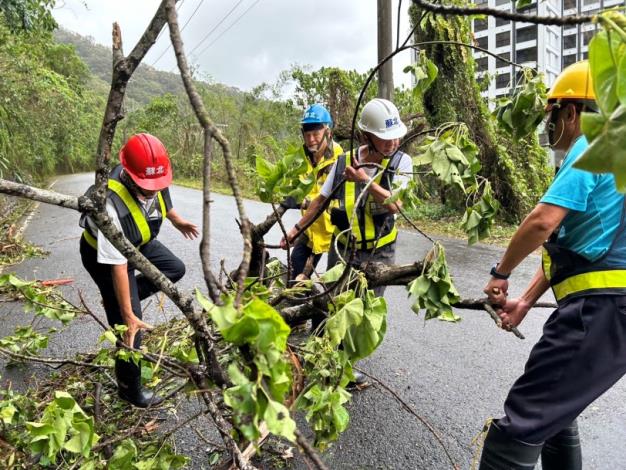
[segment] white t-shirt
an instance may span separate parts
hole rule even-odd
[[[97,254],[97,261],[102,264],[117,265],[125,264],[127,260],[97,228],[90,218],[86,218],[92,232],[97,234],[98,247]],[[158,202],[157,197],[143,200],[138,199],[144,212],[151,219],[160,217],[155,207]],[[113,224],[122,232],[121,223],[112,201],[106,200],[106,210]]]
[[[393,181],[394,188],[405,188],[412,177],[413,168],[412,164],[412,160],[410,156],[404,152],[398,151],[401,155],[399,163],[397,167],[397,172],[394,176]],[[336,162],[332,167],[325,182],[320,191],[321,195],[327,198],[331,195],[336,171]],[[380,171],[378,168],[372,167],[363,167],[363,169],[370,178]],[[366,147],[360,147],[358,153],[358,163],[362,164],[362,150]]]

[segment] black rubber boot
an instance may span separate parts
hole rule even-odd
[[[152,392],[144,388],[141,384],[140,368],[132,362],[116,359],[115,364],[115,370],[118,386],[118,393],[120,398],[128,402],[137,407],[144,408],[157,406],[164,400]]]
[[[370,386],[367,376],[361,372],[353,369],[354,380],[348,383],[346,389],[353,391],[357,390],[362,390]]]
[[[582,470],[582,457],[579,433],[576,419],[571,424],[557,434],[546,441],[541,454],[542,468],[545,470]]]
[[[542,449],[542,445],[529,444],[510,438],[503,433],[494,421],[490,426],[487,436],[484,443],[479,470],[530,470],[534,469]]]

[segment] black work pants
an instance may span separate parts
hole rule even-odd
[[[543,335],[531,351],[524,373],[515,383],[509,393],[504,406],[505,416],[497,421],[498,427],[511,438],[530,444],[541,444],[568,426],[584,409],[613,385],[626,373],[626,296],[606,294],[575,298],[565,302],[554,311],[544,326]]]
[[[303,234],[297,240],[291,252],[291,266],[292,270],[291,275],[291,280],[295,279],[300,274],[304,272],[307,261],[311,255],[313,258],[313,268],[315,268],[321,258],[322,254],[313,254],[313,250],[308,246],[309,240],[307,236]]]
[[[81,236],[80,251],[83,265],[99,288],[102,298],[109,326],[124,325],[113,284],[112,273],[112,265],[97,263],[97,252]],[[167,277],[173,282],[180,280],[185,274],[185,264],[167,248],[157,240],[152,240],[141,247],[139,251],[149,260]],[[135,267],[128,263],[128,275],[132,309],[135,316],[142,319],[141,301],[158,291],[156,287],[141,274],[135,275]],[[139,347],[141,335],[137,335],[134,347]]]

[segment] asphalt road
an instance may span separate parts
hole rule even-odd
[[[457,311],[464,319],[457,324],[425,320],[412,313],[405,289],[391,286],[386,293],[389,309],[387,337],[373,356],[361,362],[359,366],[384,382],[438,431],[454,459],[463,468],[470,468],[473,450],[470,444],[488,417],[500,417],[506,392],[522,370],[530,350],[540,335],[542,326],[551,311],[533,310],[519,329],[527,336],[523,341],[497,328],[485,312]],[[450,465],[441,447],[427,428],[409,413],[380,386],[373,386],[354,395],[350,406],[351,422],[349,428],[323,456],[329,467],[335,469],[446,469]],[[74,286],[86,292],[89,303],[102,313],[95,286],[82,267],[78,252],[79,230],[77,212],[41,204],[26,229],[26,237],[50,252],[48,258],[28,260],[12,269],[20,276],[40,279],[70,277],[75,279]],[[622,380],[584,412],[579,420],[586,469],[624,468],[626,459],[626,406],[625,401],[626,383]],[[468,247],[464,241],[443,240],[457,289],[463,297],[479,297],[492,263],[497,262],[503,249],[484,245]],[[240,259],[243,244],[235,222],[236,210],[233,198],[215,194],[212,212],[212,263],[216,269],[223,258],[228,268],[234,268]],[[187,274],[180,284],[185,289],[203,285],[197,241],[187,241],[168,223],[159,238],[187,264]],[[67,355],[96,348],[99,331],[90,319],[80,319],[50,345],[50,354]],[[182,215],[199,224],[201,220],[201,192],[174,186],[172,193],[175,206]],[[399,236],[397,262],[404,263],[422,259],[430,243],[416,233],[402,231]],[[69,194],[81,194],[93,180],[92,174],[59,177],[52,189]],[[540,258],[532,256],[511,277],[512,294],[519,293],[533,274]],[[15,325],[28,320],[16,308],[0,307],[0,336],[10,333]],[[246,200],[246,209],[252,221],[261,221],[271,210],[269,205]],[[153,303],[147,310],[148,322],[159,323],[177,314],[170,303],[163,312],[157,311]],[[2,370],[3,380],[19,380],[32,371]],[[280,232],[276,229],[265,239],[270,243],[279,241]],[[298,215],[292,210],[285,218],[287,224],[294,223]],[[293,468],[307,468],[300,459],[296,459]],[[195,456],[196,468],[202,461],[202,456]]]

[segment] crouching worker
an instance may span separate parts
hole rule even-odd
[[[183,219],[173,208],[168,189],[172,179],[172,170],[168,154],[160,140],[149,134],[133,134],[120,151],[121,164],[112,170],[108,183],[106,210],[113,223],[142,254],[173,282],[180,280],[185,273],[185,264],[156,239],[165,216],[187,238],[192,239],[198,236],[197,226]],[[141,274],[135,275],[135,268],[110,242],[97,228],[94,222],[87,216],[82,216],[80,225],[85,229],[80,241],[80,251],[83,265],[99,288],[109,326],[126,325],[128,329],[124,339],[127,344],[139,349],[141,343],[141,330],[152,328],[142,321],[141,301],[157,292],[157,288]],[[117,359],[115,365],[119,396],[134,405],[142,408],[159,404],[161,399],[142,387],[140,369],[135,363]]]

